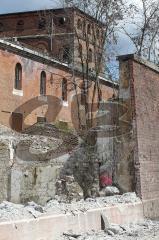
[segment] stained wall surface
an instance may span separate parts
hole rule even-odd
[[[134,174],[133,183],[138,194],[143,200],[152,199],[157,199],[159,196],[159,190],[158,186],[159,182],[159,141],[158,137],[159,133],[159,129],[158,125],[159,121],[159,91],[158,93],[159,85],[159,68],[151,63],[140,58],[134,55],[128,55],[119,57],[121,69],[121,78],[119,96],[121,102],[125,105],[127,105],[128,111],[124,118],[127,122],[131,124],[131,136],[126,143],[131,146],[126,148],[126,153],[129,149],[129,154],[132,158],[125,158],[125,164],[132,163],[134,168]],[[131,170],[129,167],[129,171]]]
[[[158,139],[159,133],[159,125],[158,127],[159,119],[159,69],[154,70],[146,65],[133,61],[133,75],[134,85],[135,105],[136,127],[137,140],[137,144],[138,162],[140,170],[140,181],[141,195],[143,199],[159,198],[159,187],[158,189],[159,181],[159,137]]]

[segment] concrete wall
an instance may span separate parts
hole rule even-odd
[[[119,204],[115,206],[103,208],[93,209],[88,211],[84,213],[79,213],[74,215],[68,214],[62,215],[55,215],[42,217],[32,220],[23,220],[19,221],[11,222],[0,223],[0,240],[22,240],[20,239],[27,240],[37,240],[41,239],[45,240],[50,239],[54,240],[62,234],[70,231],[76,234],[79,234],[94,230],[94,231],[101,230],[101,214],[105,215],[110,223],[123,224],[127,224],[132,222],[137,223],[142,222],[144,218],[143,213],[143,206],[141,202],[133,204]]]
[[[52,159],[49,161],[38,162],[34,161],[33,162],[21,160],[16,159],[14,165],[11,170],[10,193],[10,197],[9,201],[16,203],[25,203],[31,201],[33,201],[39,204],[43,205],[49,200],[55,197],[56,193],[56,184],[57,180],[59,177],[60,171],[64,164],[67,160],[69,156],[69,155],[66,154],[56,159]]]

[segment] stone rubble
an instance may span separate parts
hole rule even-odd
[[[78,141],[77,136],[76,136],[70,131],[65,131],[61,129],[58,129],[55,125],[51,124],[43,123],[37,123],[20,133],[14,131],[7,127],[0,124],[0,141],[10,144],[12,142],[14,148],[16,149],[17,145],[22,146],[28,149],[31,154],[36,154],[34,155],[43,154],[45,157],[44,153],[46,154],[49,152],[53,153],[51,154],[52,158],[55,158],[60,155],[60,156],[67,153],[71,151],[78,145]]]
[[[16,204],[5,201],[0,204],[0,222],[5,221],[33,218],[37,218],[43,214],[43,215],[52,214],[64,214],[68,213],[75,214],[79,212],[84,212],[90,209],[116,205],[117,204],[133,203],[142,201],[135,195],[137,194],[134,193],[124,193],[126,194],[105,197],[93,198],[95,199],[90,198],[85,200],[75,201],[75,200],[70,203],[65,202],[61,202],[58,196],[57,195],[55,199],[50,200],[45,206],[41,206],[33,202],[30,202],[25,205],[20,204]]]
[[[74,239],[81,240],[158,240],[159,238],[159,221],[156,221],[146,220],[142,223],[136,224],[123,225],[119,225],[113,224],[108,228],[102,231],[103,230],[96,232],[92,231],[88,233],[80,235],[81,236],[74,236],[73,232],[72,234],[65,233],[60,237],[55,240],[76,240]]]

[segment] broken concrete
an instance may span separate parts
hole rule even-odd
[[[146,220],[141,223],[137,224],[132,224],[116,225],[112,224],[110,228],[105,230],[106,231],[99,231],[95,233],[94,231],[84,234],[79,235],[81,236],[75,236],[74,234],[68,233],[69,234],[64,233],[63,236],[62,236],[55,240],[76,240],[74,239],[81,240],[125,240],[123,239],[130,240],[154,240],[158,240],[159,232],[159,221],[156,221]]]
[[[71,133],[62,131],[58,129],[53,125],[49,124],[49,126],[42,123],[32,126],[31,129],[27,129],[28,134],[20,134],[6,128],[2,126],[0,128],[1,135],[0,136],[0,151],[1,159],[0,164],[2,165],[0,169],[0,178],[2,177],[3,181],[2,182],[0,197],[0,201],[8,200],[17,203],[25,203],[29,201],[34,201],[41,204],[45,204],[49,200],[53,198],[56,194],[56,182],[59,176],[60,170],[63,166],[66,161],[69,157],[69,151],[71,151],[78,142],[76,137]],[[60,149],[62,149],[61,156],[60,153]],[[71,144],[71,138],[73,142]]]
[[[76,203],[76,202],[69,204],[60,203],[56,200],[50,201],[44,208],[34,203],[30,203],[23,207],[19,205],[15,207],[13,204],[4,202],[0,207],[0,211],[4,213],[3,218],[5,215],[5,222],[0,223],[0,240],[2,240],[1,236],[3,236],[3,240],[14,240],[21,239],[28,240],[49,239],[56,240],[61,234],[66,233],[71,233],[75,236],[88,232],[92,230],[96,231],[100,231],[102,226],[101,219],[101,215],[105,216],[110,224],[124,224],[134,222],[138,223],[143,221],[144,217],[143,210],[143,206],[140,200],[133,194],[130,193],[124,196],[117,196],[105,198],[89,199],[86,201],[83,200]],[[22,212],[23,217],[27,210],[26,218],[29,214],[29,219],[16,220],[12,219],[18,219],[18,215],[17,212]],[[9,216],[9,209],[11,209],[11,216]],[[6,223],[6,216],[9,219]],[[17,209],[14,212],[13,209]]]

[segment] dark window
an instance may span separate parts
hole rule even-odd
[[[0,23],[0,32],[3,32],[4,31],[4,27],[3,23]]]
[[[87,26],[87,34],[91,34],[91,25],[89,23]]]
[[[17,23],[16,30],[20,31],[24,30],[24,21],[23,20],[19,20]]]
[[[85,94],[85,85],[86,84],[82,83],[81,90],[81,105],[85,105],[85,99],[86,101]]]
[[[102,91],[103,90],[99,89],[99,101],[102,101]]]
[[[45,18],[41,18],[39,21],[38,26],[39,29],[45,29],[46,25],[46,21]]]
[[[88,52],[88,61],[91,62],[92,62],[93,57],[92,50],[93,49],[89,49]]]
[[[85,38],[87,34],[86,23],[87,22],[83,21],[82,29],[83,33],[83,37]]]
[[[22,67],[20,63],[17,63],[15,69],[15,87],[14,85],[15,89],[21,90],[22,88]]]
[[[71,54],[70,47],[68,46],[64,46],[63,49],[63,61],[69,63],[71,62]]]
[[[82,44],[79,44],[78,53],[80,54],[77,56],[81,57],[82,55]]]
[[[102,60],[102,52],[101,54],[100,52],[96,54],[96,57],[98,65],[100,65]]]
[[[78,19],[77,24],[77,28],[81,30],[82,30],[82,23],[81,19]]]
[[[99,38],[100,34],[99,29],[97,29],[96,32],[96,37]]]
[[[65,17],[60,17],[59,20],[59,25],[63,25],[67,22],[67,18]]]
[[[40,95],[46,95],[46,74],[43,70],[41,73],[40,80]]]
[[[62,81],[62,99],[63,101],[67,101],[67,80],[64,78]]]

